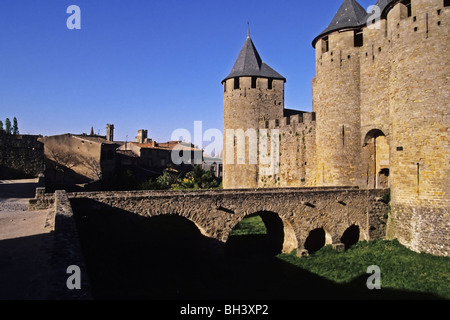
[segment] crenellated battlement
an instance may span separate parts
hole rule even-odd
[[[316,117],[314,112],[305,112],[298,114],[292,115],[288,117],[278,118],[280,119],[261,120],[259,127],[261,129],[279,129],[284,131],[289,130],[293,130],[295,131],[299,124],[308,125],[312,126],[315,125]]]
[[[437,33],[445,32],[443,28],[447,25],[450,6],[449,1],[443,0],[398,0],[390,2],[384,9],[379,20],[374,14],[367,14],[362,25],[323,34],[314,40],[313,45],[316,51],[316,68],[318,73],[324,68],[334,67],[343,68],[346,64],[358,61],[358,59],[375,61],[379,56],[389,52],[391,46],[404,41],[416,41],[418,37],[430,37]]]

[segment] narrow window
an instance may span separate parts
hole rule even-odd
[[[234,80],[234,89],[239,89],[240,87],[240,80],[239,82],[240,78],[239,77],[235,77]]]
[[[278,127],[279,127],[279,119],[275,119],[275,126]]]
[[[364,42],[363,39],[363,32],[361,31],[356,31],[355,29],[354,34],[354,46],[357,47],[362,47]]]
[[[226,88],[227,81],[224,81],[224,92],[226,92],[227,86]]]
[[[266,120],[265,123],[265,128],[268,129],[269,127],[269,121]]]
[[[328,36],[322,39],[322,53],[324,53],[329,51],[329,40]]]
[[[414,30],[414,32],[417,32],[418,31],[418,27],[415,27]]]
[[[269,78],[268,81],[268,88],[269,90],[273,89],[273,79]]]
[[[290,117],[288,117],[290,116],[286,117],[286,125],[290,125]]]
[[[441,9],[440,9],[438,10],[437,11],[437,15],[441,15]]]
[[[257,77],[252,77],[251,82],[251,88],[256,88],[257,81]]]

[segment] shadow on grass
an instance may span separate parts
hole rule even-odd
[[[203,236],[192,222],[179,216],[174,215],[145,218],[132,213],[84,199],[71,200],[80,236],[80,239],[94,299],[178,299],[182,300],[203,299],[268,299],[272,300],[321,299],[436,299],[432,295],[384,289],[375,291],[368,290],[366,286],[367,275],[363,275],[349,284],[343,285],[337,284],[275,257],[274,252],[266,251],[260,235],[248,238],[247,244],[240,239],[228,245],[237,249],[237,254],[219,254],[225,249],[221,243],[216,240]]]

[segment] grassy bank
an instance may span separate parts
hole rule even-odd
[[[450,258],[440,257],[422,253],[416,253],[404,247],[397,241],[388,241],[378,240],[370,242],[360,242],[344,252],[337,252],[330,246],[326,246],[311,256],[299,258],[293,254],[287,255],[279,255],[278,258],[332,281],[342,284],[349,283],[359,277],[366,279],[371,275],[366,274],[367,267],[373,265],[379,266],[381,271],[381,288],[387,288],[405,291],[431,293],[450,300]]]
[[[344,252],[338,252],[330,246],[326,246],[310,256],[299,258],[294,254],[279,254],[277,258],[338,284],[347,284],[354,283],[359,278],[365,282],[370,275],[366,273],[368,266],[377,265],[381,271],[381,288],[415,292],[430,293],[446,299],[450,299],[450,258],[434,256],[429,254],[413,252],[402,245],[396,240],[392,241],[377,240],[369,242],[365,241],[356,244]],[[265,231],[265,226],[259,216],[252,216],[243,220],[233,231],[230,236],[263,235]]]

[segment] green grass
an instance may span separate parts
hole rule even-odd
[[[256,216],[250,216],[245,218],[241,221],[238,224],[232,231],[230,234],[230,237],[235,236],[259,235],[264,235],[267,233],[266,228],[260,216],[258,215],[254,215]]]
[[[398,290],[431,293],[445,299],[450,299],[450,258],[435,256],[423,253],[416,253],[404,247],[396,240],[390,241],[379,240],[370,242],[360,242],[344,252],[337,252],[331,246],[327,246],[307,257],[298,258],[295,254],[279,254],[278,258],[340,284],[349,283],[359,277],[370,277],[366,273],[367,267],[373,265],[379,266],[381,271],[381,287]]]
[[[450,258],[434,256],[429,254],[412,252],[397,241],[376,240],[371,242],[363,241],[356,244],[344,252],[338,252],[330,246],[326,246],[310,256],[299,258],[294,254],[278,254],[278,258],[303,269],[340,284],[348,284],[360,277],[366,280],[370,275],[365,272],[370,265],[378,265],[381,270],[381,284],[382,288],[426,293],[430,293],[446,299],[450,299]],[[262,235],[266,234],[266,228],[261,218],[257,215],[245,218],[235,227],[230,236]]]

